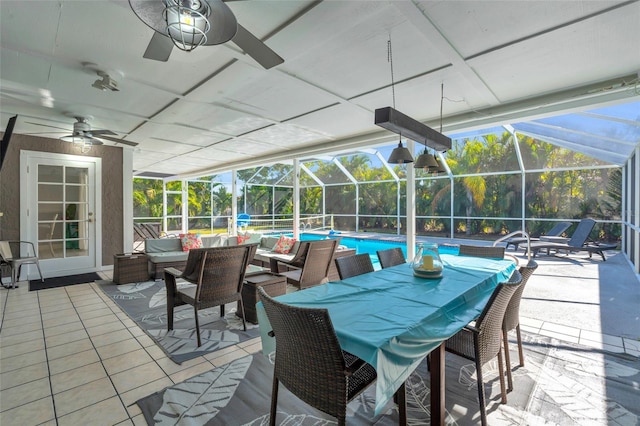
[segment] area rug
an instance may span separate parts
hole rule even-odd
[[[102,277],[96,273],[87,273],[83,274],[59,277],[45,278],[44,283],[39,279],[29,281],[29,291],[34,291],[78,284],[90,283],[98,280],[102,280]]]
[[[496,363],[488,363],[484,367],[488,420],[489,424],[516,425],[560,424],[567,425],[604,424],[637,425],[640,418],[640,391],[637,386],[640,376],[640,361],[636,358],[608,353],[576,345],[564,345],[554,339],[528,334],[525,338],[525,366],[514,370],[514,390],[508,394],[508,404],[501,404]],[[239,359],[136,401],[148,424],[195,425],[268,425],[273,366],[270,359],[259,353]],[[475,425],[480,423],[475,374],[472,363],[450,354],[446,355],[446,425]],[[335,419],[303,403],[280,385],[276,425],[324,425],[335,424]],[[393,402],[389,403],[381,415],[373,416],[375,386],[371,386],[348,406],[347,425],[398,425],[398,412]],[[407,404],[409,425],[429,425],[429,377],[423,362],[407,381]],[[517,360],[517,352],[513,351],[512,360]]]
[[[243,330],[242,319],[236,316],[236,304],[226,304],[224,319],[220,317],[220,311],[218,307],[200,310],[199,316],[202,345],[198,347],[195,327],[194,310],[192,306],[186,305],[179,306],[174,309],[174,330],[167,331],[166,291],[164,281],[150,281],[121,285],[117,285],[110,281],[96,281],[102,290],[120,306],[124,312],[140,326],[165,352],[173,361],[179,364],[189,360],[259,336],[259,329],[257,325],[247,322],[247,331]],[[178,288],[193,285],[185,282],[178,282]]]

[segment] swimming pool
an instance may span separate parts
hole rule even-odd
[[[357,254],[368,253],[376,270],[380,269],[379,261],[376,252],[380,250],[399,247],[401,248],[405,257],[407,256],[406,249],[406,243],[402,242],[382,240],[378,239],[352,237],[335,234],[331,238],[341,238],[340,244],[352,249],[355,249]],[[327,235],[304,233],[300,235],[301,241],[308,241],[326,239]],[[439,246],[439,252],[444,253],[457,254],[457,248],[449,246]]]

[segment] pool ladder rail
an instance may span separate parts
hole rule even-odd
[[[497,246],[497,244],[506,240],[516,235],[521,235],[525,237],[527,241],[527,263],[530,263],[531,259],[531,242],[530,237],[528,233],[522,230],[517,230],[501,237],[495,241],[493,242],[493,246]]]

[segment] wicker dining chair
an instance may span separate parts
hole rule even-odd
[[[362,253],[354,255],[341,257],[335,259],[336,267],[341,280],[366,273],[375,271],[369,253]]]
[[[511,366],[508,339],[508,332],[515,329],[516,333],[519,357],[519,366],[524,368],[524,356],[523,351],[519,317],[519,311],[521,299],[525,286],[528,280],[538,267],[538,265],[532,258],[528,264],[520,267],[519,271],[522,277],[522,283],[514,293],[506,309],[502,329],[506,368],[507,372],[507,391],[509,392],[513,390],[512,370]]]
[[[376,252],[381,266],[383,269],[389,267],[399,265],[407,262],[401,248],[391,248],[389,249],[379,250]]]
[[[277,273],[286,277],[288,282],[295,285],[301,289],[325,283],[329,281],[328,277],[335,252],[341,239],[323,239],[325,240],[308,241],[301,243],[297,253],[292,260],[283,259],[275,256],[270,259],[270,267],[272,272]],[[284,271],[281,270],[280,264],[287,266],[292,266],[298,268]]]
[[[504,258],[505,247],[497,246],[478,246],[474,245],[460,244],[459,249],[459,255],[492,258]]]
[[[263,288],[258,287],[259,296],[272,329],[269,335],[274,336],[276,341],[276,352],[273,379],[269,425],[274,426],[276,421],[279,382],[291,392],[306,403],[321,411],[337,418],[339,425],[346,425],[346,410],[349,403],[375,381],[377,375],[374,367],[357,357],[341,349],[327,309],[304,308],[283,304],[270,297]],[[405,388],[403,384],[396,394],[400,408],[400,421],[406,421]]]
[[[187,304],[194,306],[195,323],[197,335],[197,346],[201,346],[198,310],[219,306],[221,317],[224,316],[224,304],[239,301],[242,314],[244,330],[246,331],[244,309],[241,294],[246,269],[252,259],[251,252],[255,253],[255,244],[237,246],[195,249],[190,250],[185,268],[183,272],[173,268],[165,268],[164,273],[167,296],[167,330],[173,330],[173,316],[175,306]],[[176,282],[177,277],[197,285],[178,289]]]
[[[498,360],[498,367],[501,390],[501,402],[506,404],[507,400],[504,378],[504,369],[502,353],[502,326],[505,312],[512,296],[522,283],[522,276],[516,269],[507,283],[500,283],[493,292],[488,302],[480,315],[473,325],[468,325],[445,342],[445,350],[449,352],[475,362],[479,402],[482,426],[487,426],[485,392],[482,371],[482,366],[497,356]]]

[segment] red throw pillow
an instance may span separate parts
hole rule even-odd
[[[178,234],[182,245],[182,250],[187,252],[191,249],[198,248],[202,248],[202,241],[200,235],[192,233],[185,234]]]
[[[280,237],[274,246],[272,250],[276,253],[283,254],[288,254],[291,250],[296,242],[296,238],[291,238],[281,235]]]
[[[244,243],[246,241],[250,239],[251,235],[247,232],[245,233],[238,233],[237,238],[237,244],[240,245]]]

